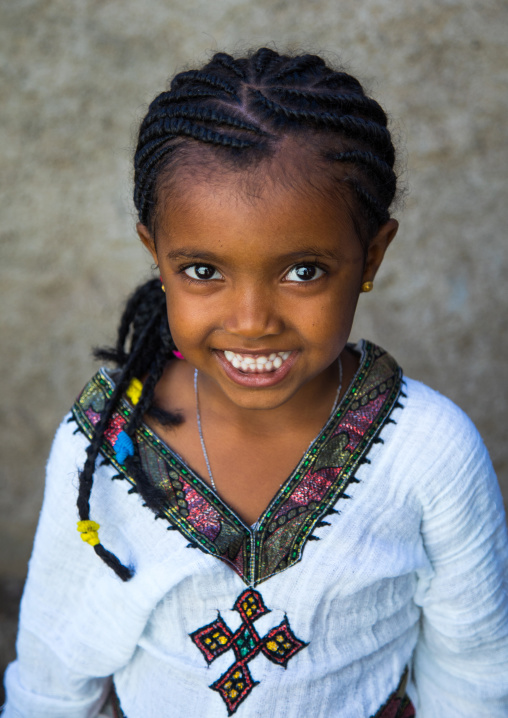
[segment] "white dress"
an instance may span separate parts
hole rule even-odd
[[[418,718],[506,718],[508,714],[508,543],[501,495],[486,449],[470,420],[450,401],[416,381],[402,378],[396,363],[375,345],[361,342],[361,366],[340,405],[252,531],[146,426],[137,435],[143,466],[162,495],[158,521],[138,493],[128,493],[130,479],[114,459],[114,442],[131,408],[125,399],[110,427],[103,453],[111,462],[96,469],[89,516],[100,524],[101,543],[136,573],[124,584],[82,540],[76,530],[77,472],[84,462],[89,432],[99,416],[113,381],[105,371],[99,372],[81,394],[70,420],[59,427],[48,463],[46,491],[21,609],[17,659],[6,671],[7,702],[2,718],[95,718],[100,712],[113,682],[126,718],[222,718],[226,716],[276,718],[368,718],[375,715],[398,685],[407,665],[410,671],[408,691]]]

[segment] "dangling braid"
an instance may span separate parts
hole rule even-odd
[[[150,280],[135,291],[127,303],[120,323],[115,347],[95,350],[95,357],[115,362],[121,369],[112,395],[107,402],[87,451],[85,464],[79,476],[78,510],[81,521],[88,521],[90,517],[90,507],[89,503],[95,467],[104,439],[104,434],[120,399],[133,379],[147,375],[141,396],[132,413],[130,420],[123,430],[132,439],[142,418],[151,408],[155,386],[172,354],[174,347],[168,326],[165,301],[159,280]],[[140,471],[138,457],[128,457],[123,464],[135,479],[137,488],[147,504],[156,511],[161,498],[158,491],[149,485]],[[107,565],[111,567],[123,581],[132,577],[132,570],[122,565],[116,557],[98,542],[93,548]],[[182,417],[159,410],[156,416],[162,423],[176,425],[182,421]]]
[[[320,57],[310,54],[293,57],[282,55],[268,48],[262,48],[249,56],[236,59],[226,53],[218,53],[201,69],[176,74],[169,89],[153,100],[141,125],[134,160],[134,201],[140,222],[154,235],[160,179],[169,175],[181,155],[180,148],[204,143],[217,153],[217,162],[232,162],[243,168],[263,157],[269,157],[286,135],[309,132],[322,141],[322,159],[333,168],[343,168],[329,175],[347,188],[358,209],[360,240],[365,246],[390,216],[389,209],[396,192],[395,155],[385,112],[375,100],[366,96],[360,83],[349,74],[331,69]],[[120,369],[115,388],[97,425],[80,478],[78,509],[82,520],[89,521],[89,503],[95,465],[104,439],[104,435],[118,402],[133,378],[144,379],[143,391],[123,431],[133,440],[133,454],[126,458],[124,464],[145,502],[155,513],[159,513],[162,499],[143,469],[134,439],[143,416],[150,412],[161,423],[176,425],[183,417],[167,414],[153,405],[154,390],[174,350],[167,319],[165,300],[159,280],[152,280],[136,290],[127,303],[119,328],[115,348],[97,350],[97,357],[115,362]],[[125,581],[133,572],[98,543],[94,548],[104,561]]]

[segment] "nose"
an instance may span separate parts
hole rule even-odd
[[[284,330],[284,322],[278,308],[278,303],[274,294],[266,285],[259,284],[247,286],[244,284],[233,292],[228,301],[228,308],[223,327],[229,333],[250,340],[255,340],[267,336],[279,335]]]

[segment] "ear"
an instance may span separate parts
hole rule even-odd
[[[368,281],[372,282],[383,260],[386,251],[389,245],[394,238],[398,230],[398,222],[394,219],[389,219],[379,230],[370,243],[367,253],[363,274],[362,283]]]
[[[136,225],[136,229],[139,237],[141,241],[151,254],[154,260],[154,263],[158,266],[159,262],[158,261],[156,249],[154,240],[150,232],[146,226],[139,222]]]

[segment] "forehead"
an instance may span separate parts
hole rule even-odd
[[[186,244],[195,247],[235,250],[240,253],[249,248],[269,256],[285,251],[297,251],[309,247],[345,255],[352,258],[362,254],[361,246],[352,222],[346,192],[332,185],[333,178],[317,170],[316,165],[305,161],[305,153],[293,152],[281,154],[250,169],[240,170],[215,166],[208,160],[192,167],[190,163],[178,167],[160,194],[156,226],[156,243],[164,242],[173,249]]]

